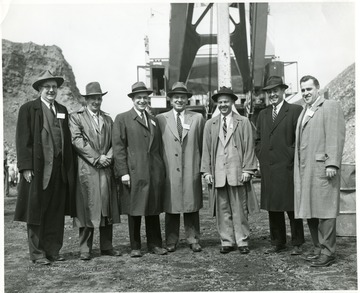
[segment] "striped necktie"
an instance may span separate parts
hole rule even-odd
[[[273,111],[272,116],[273,122],[274,122],[277,116],[276,105],[273,105]]]
[[[145,119],[145,115],[144,112],[141,112],[141,119],[143,123],[146,127],[148,127]]]
[[[223,117],[223,127],[224,139],[226,139],[227,132],[227,128],[226,117]]]
[[[54,107],[53,103],[50,103],[50,110],[55,117],[56,115],[56,111]]]
[[[178,112],[177,115],[177,128],[180,140],[181,143],[182,140],[182,134],[183,128],[180,117],[180,112]]]

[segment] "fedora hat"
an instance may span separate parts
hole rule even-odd
[[[132,92],[127,95],[131,98],[135,95],[135,94],[143,92],[146,92],[148,95],[152,94],[153,91],[148,89],[143,82],[137,82],[132,85]]]
[[[186,85],[182,82],[175,82],[172,87],[171,91],[168,92],[168,97],[170,98],[175,94],[186,94],[189,99],[192,95],[192,93],[188,92]]]
[[[280,87],[286,89],[289,87],[287,85],[283,83],[283,81],[282,77],[276,76],[270,76],[267,80],[266,85],[262,90],[264,91],[272,89],[276,87]]]
[[[86,94],[84,95],[82,94],[83,97],[86,97],[96,95],[104,95],[108,93],[106,92],[102,92],[99,82],[91,82],[86,85]]]
[[[64,78],[60,76],[55,76],[48,70],[44,70],[46,71],[41,72],[39,76],[36,79],[32,86],[36,91],[39,91],[39,88],[45,81],[50,80],[55,80],[56,82],[58,87],[59,87],[63,84],[64,80]]]
[[[218,97],[222,95],[226,95],[231,97],[235,102],[238,98],[233,92],[231,88],[226,88],[228,87],[222,86],[212,97],[213,101],[217,102]]]

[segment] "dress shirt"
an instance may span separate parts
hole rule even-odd
[[[145,122],[145,124],[148,128],[148,123],[146,114],[145,111],[146,113],[145,109],[143,112],[138,111],[134,106],[134,109],[140,118],[141,120],[142,118],[141,117],[141,113],[143,113]]]
[[[308,116],[311,116],[313,114],[312,107],[315,103],[316,105],[317,100],[318,101],[320,97],[319,95],[318,97],[312,105],[308,105],[307,103],[306,108],[306,110],[304,116],[303,115],[302,125],[304,125],[305,118]]]
[[[99,125],[100,120],[99,122],[99,120],[103,118],[98,114],[100,113],[95,113],[90,110],[91,109],[87,108],[88,111],[94,120],[97,125]]]
[[[276,111],[277,115],[278,115],[281,108],[284,103],[284,100],[281,101],[283,102],[281,102],[277,105],[276,106]],[[272,106],[274,107],[273,104]]]
[[[229,114],[226,116],[225,117],[222,113],[221,116],[221,127],[223,127],[224,121],[223,123],[223,118],[226,117],[225,120],[226,118],[226,122],[227,128],[228,130],[231,124],[232,126],[232,112],[229,113],[231,114]]]
[[[42,97],[41,100],[47,107],[51,112],[52,110],[50,108],[50,103],[44,99]],[[53,108],[55,112],[55,113],[54,113],[56,117],[56,114],[56,110],[54,102],[52,103],[53,107]]]
[[[185,111],[184,109],[181,113],[180,111],[180,117],[179,115],[181,122],[181,124],[184,125],[184,115]],[[173,109],[175,122],[177,125],[177,116],[179,112],[178,112],[174,110]]]

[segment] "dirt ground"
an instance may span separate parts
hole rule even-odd
[[[116,249],[122,251],[123,256],[117,258],[100,255],[98,230],[94,236],[94,258],[87,262],[79,260],[78,245],[78,231],[72,227],[72,220],[66,217],[64,244],[62,254],[67,260],[47,267],[34,265],[29,261],[26,237],[26,224],[12,221],[16,199],[16,189],[11,189],[10,195],[4,199],[5,227],[5,292],[104,292],[127,291],[280,291],[306,290],[357,290],[357,266],[356,237],[337,237],[337,262],[330,267],[322,268],[312,268],[298,256],[291,256],[289,250],[276,255],[267,255],[263,253],[270,246],[267,212],[262,211],[249,217],[251,231],[250,254],[241,256],[237,250],[225,255],[219,254],[220,242],[216,229],[215,219],[209,216],[207,195],[204,199],[204,207],[200,213],[202,253],[194,253],[190,250],[184,238],[183,226],[181,226],[180,244],[175,252],[162,257],[147,253],[145,237],[143,241],[143,258],[130,258],[130,254],[127,220],[127,216],[122,216],[122,223],[115,226],[113,243]],[[305,239],[304,250],[311,249],[311,241],[309,231],[305,223]],[[161,218],[162,230],[164,234],[164,214]],[[259,192],[259,183],[255,183],[255,187]],[[145,235],[143,225],[142,235]]]

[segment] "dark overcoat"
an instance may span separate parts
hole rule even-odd
[[[28,102],[20,107],[19,111],[16,134],[17,163],[20,174],[25,170],[32,170],[34,173],[33,179],[29,185],[22,175],[18,187],[18,195],[14,219],[16,221],[21,221],[29,223],[27,224],[39,225],[41,221],[43,199],[42,199],[44,168],[45,163],[44,156],[44,150],[49,146],[43,146],[41,133],[44,125],[44,116],[41,104],[41,98]],[[66,107],[56,102],[54,103],[58,113],[64,113],[64,119],[59,119],[62,136],[62,169],[67,179],[66,206],[64,213],[66,215],[75,216],[75,198],[74,194],[75,188],[75,179],[74,156],[71,141],[71,136],[68,124],[68,113]]]
[[[275,121],[272,121],[272,105],[260,111],[257,121],[256,129],[255,152],[260,164],[261,176],[261,209],[272,211],[294,211],[294,182],[293,178],[294,170],[295,134],[297,120],[303,108],[299,105],[290,104],[285,101],[282,106]]]
[[[162,202],[163,189],[165,178],[165,168],[162,156],[162,143],[161,134],[157,119],[151,115],[147,114],[148,127],[145,125],[134,109],[128,111],[117,115],[113,127],[112,145],[113,147],[115,176],[120,179],[123,175],[130,174],[131,187],[121,186],[120,193],[121,213],[136,216],[158,215],[163,211]]]

